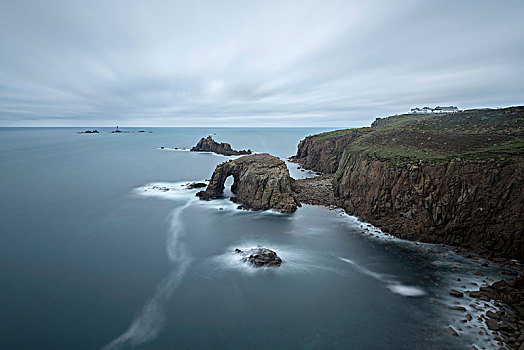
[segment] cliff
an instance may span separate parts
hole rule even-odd
[[[296,155],[290,158],[293,161],[299,163],[302,167],[324,173],[333,173],[337,170],[339,162],[345,148],[359,137],[365,134],[369,128],[341,130],[305,137],[305,139],[300,141]]]
[[[190,151],[197,152],[213,152],[219,154],[228,156],[241,155],[247,155],[252,153],[251,150],[244,150],[238,151],[232,149],[230,143],[217,143],[210,135],[206,138],[202,138]]]
[[[273,209],[280,212],[287,213],[294,212],[300,204],[295,198],[292,187],[293,181],[284,162],[278,158],[267,154],[255,154],[257,155],[246,156],[233,160],[219,164],[214,171],[209,184],[205,191],[197,192],[197,196],[204,200],[209,200],[221,196],[224,190],[224,184],[228,176],[233,176],[234,182],[231,189],[235,196],[232,200],[239,203],[246,209],[259,210],[264,210]]]
[[[311,136],[302,141],[294,159],[306,167],[319,171],[334,173],[333,180],[334,204],[396,236],[413,240],[462,246],[487,255],[524,259],[524,188],[524,106],[496,110],[473,111],[450,114],[406,115],[380,119],[369,128],[343,130]],[[333,162],[338,162],[335,172]]]

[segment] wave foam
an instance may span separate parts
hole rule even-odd
[[[419,297],[427,294],[422,288],[415,286],[404,285],[399,283],[393,276],[378,273],[370,270],[360,265],[349,259],[341,257],[337,257],[341,260],[351,265],[358,271],[379,281],[386,283],[388,289],[394,293],[404,296],[411,297]]]

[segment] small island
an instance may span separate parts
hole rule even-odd
[[[206,138],[202,138],[195,147],[191,148],[191,152],[211,152],[227,156],[245,155],[249,155],[252,153],[250,149],[237,151],[232,149],[230,143],[218,143],[210,135]]]
[[[224,185],[226,180],[229,176],[233,176],[234,182],[231,188],[235,196],[231,200],[235,202],[240,203],[242,208],[254,210],[267,210],[272,209],[279,212],[286,213],[294,212],[300,204],[293,191],[293,180],[290,175],[285,163],[277,157],[265,153],[242,157],[222,163],[217,166],[205,191],[198,192],[197,196],[203,200],[208,200],[220,197],[224,190]]]

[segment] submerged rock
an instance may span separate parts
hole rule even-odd
[[[277,255],[276,252],[266,248],[258,247],[259,248],[247,249],[245,250],[235,249],[235,252],[242,255],[241,261],[248,263],[256,267],[262,267],[266,266],[271,267],[277,267],[281,265],[282,261]]]
[[[237,155],[247,155],[252,153],[250,149],[238,151],[232,149],[230,143],[218,143],[210,136],[206,137],[208,138],[203,138],[199,141],[195,147],[191,148],[190,152],[191,151],[196,152],[213,152],[219,154],[228,156]]]
[[[284,213],[290,213],[295,211],[300,204],[296,198],[292,188],[293,181],[284,162],[278,158],[267,154],[258,154],[247,156],[219,164],[216,168],[213,174],[206,190],[197,193],[197,196],[203,200],[208,200],[220,197],[224,190],[226,180],[229,176],[233,176],[234,182],[231,189],[235,196],[231,200],[241,204],[242,208],[254,210],[265,210],[272,209]]]

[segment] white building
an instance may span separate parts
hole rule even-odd
[[[419,114],[440,113],[454,113],[459,111],[458,107],[453,106],[445,107],[438,106],[434,108],[426,107],[420,108],[416,107],[411,109],[411,113],[414,114]]]

